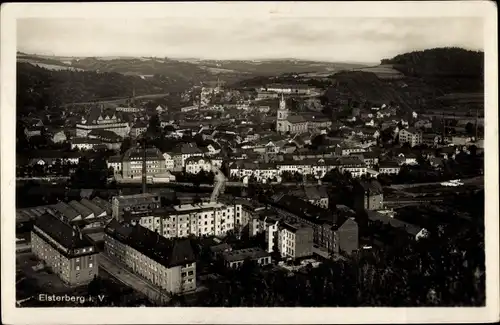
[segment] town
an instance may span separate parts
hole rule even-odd
[[[89,306],[212,306],[217,307],[262,306],[447,306],[484,304],[484,100],[483,88],[470,85],[465,92],[446,80],[423,86],[423,78],[408,77],[403,64],[415,64],[414,70],[425,69],[427,61],[437,56],[464,59],[468,63],[482,60],[484,54],[450,47],[406,54],[382,61],[380,66],[347,69],[326,75],[295,71],[235,80],[216,76],[159,96],[146,86],[164,82],[156,76],[134,76],[136,84],[124,86],[117,98],[88,100],[61,89],[46,103],[38,85],[46,78],[78,78],[83,83],[105,84],[107,75],[84,71],[54,71],[30,63],[35,57],[18,52],[18,110],[16,172],[16,285],[18,306],[76,306],[82,302],[39,300],[36,294],[93,296],[83,303]]]

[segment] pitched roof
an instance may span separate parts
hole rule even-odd
[[[253,248],[249,248],[224,252],[223,255],[224,260],[231,262],[244,260],[248,258],[253,259],[257,259],[263,257],[267,257],[271,254],[267,252],[260,248],[256,247]]]
[[[107,226],[105,230],[106,234],[131,247],[164,266],[168,268],[191,263],[197,262],[189,239],[167,239],[159,234],[139,225],[134,226],[122,225],[114,218]]]
[[[360,189],[361,189],[371,195],[381,194],[383,193],[383,189],[381,185],[377,180],[373,179],[366,181],[360,181],[359,183]]]
[[[105,210],[97,205],[91,201],[90,201],[87,199],[82,199],[80,202],[81,204],[89,209],[93,212],[95,216],[97,216],[105,212]]]
[[[409,234],[415,236],[420,232],[423,228],[391,217],[387,215],[373,211],[367,211],[368,217],[371,221],[379,221],[383,223],[392,226],[390,227],[401,229],[405,231]]]
[[[133,128],[147,128],[148,126],[148,122],[141,120],[137,120],[132,127]]]
[[[34,224],[37,227],[61,245],[67,249],[74,249],[85,248],[93,245],[92,244],[86,235],[82,234],[80,238],[80,234],[77,229],[74,228],[70,225],[64,222],[58,218],[48,213],[45,213],[35,219]]]
[[[201,154],[202,152],[197,146],[196,144],[190,143],[184,143],[181,145],[176,147],[174,150],[175,153],[186,154]]]
[[[69,205],[76,211],[81,214],[83,218],[90,216],[93,213],[89,208],[74,200],[73,200],[69,202]]]
[[[290,115],[292,116],[288,116],[287,119],[289,123],[303,123],[308,121],[302,116],[300,115]]]
[[[144,156],[144,154],[143,149],[138,146],[128,149],[125,153],[123,159],[124,161],[128,161],[136,159],[142,160]],[[149,160],[164,160],[164,159],[161,153],[157,148],[153,147],[148,147],[150,148],[146,148],[146,159]]]
[[[122,140],[122,137],[121,137],[114,132],[108,130],[100,129],[95,129],[90,131],[88,135],[89,137],[94,136],[99,138],[103,140],[111,141],[115,141],[118,142]]]
[[[94,197],[92,200],[92,204],[93,203],[99,207],[106,211],[110,209],[111,209],[111,203],[98,197]]]
[[[67,204],[63,202],[59,202],[51,207],[55,208],[54,209],[62,215],[69,221],[73,220],[79,217],[81,217],[81,214]]]

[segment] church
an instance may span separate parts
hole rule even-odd
[[[282,94],[277,113],[276,127],[276,131],[281,134],[285,133],[298,134],[305,133],[311,130],[318,128],[329,128],[332,123],[329,119],[325,117],[319,118],[312,117],[312,119],[301,115],[290,115],[288,110],[286,106],[286,102]]]

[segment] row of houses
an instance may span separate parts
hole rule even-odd
[[[284,172],[297,173],[304,175],[312,175],[318,178],[323,178],[326,173],[333,169],[337,169],[342,172],[349,172],[354,177],[359,177],[366,174],[367,170],[367,166],[363,160],[353,156],[346,156],[344,157],[330,158],[310,159],[287,161],[282,161],[270,163],[263,163],[252,161],[239,160],[234,162],[229,165],[229,171],[230,177],[240,178],[249,177],[254,177],[258,180],[269,180],[281,176]]]

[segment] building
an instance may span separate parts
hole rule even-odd
[[[138,138],[141,135],[146,132],[148,127],[148,123],[147,122],[142,120],[137,120],[139,121],[136,121],[130,130],[130,137],[134,138]]]
[[[185,143],[180,146],[175,148],[175,149],[172,154],[174,162],[174,168],[177,170],[183,170],[185,166],[185,162],[187,158],[194,157],[201,157],[203,156],[203,152],[195,145],[197,144],[189,143]]]
[[[32,251],[35,256],[40,259],[65,283],[71,286],[79,286],[89,283],[94,277],[98,275],[98,252],[87,236],[81,233],[78,229],[47,213],[45,213],[35,219],[31,235],[31,241]]]
[[[411,127],[407,129],[403,129],[399,131],[399,143],[403,144],[407,143],[412,147],[416,146],[422,143],[422,132],[417,130]]]
[[[120,156],[111,156],[106,161],[108,169],[111,168],[113,168],[114,173],[117,174],[122,172],[122,157]]]
[[[306,85],[297,84],[293,85],[272,84],[268,85],[267,85],[265,89],[261,89],[261,91],[265,91],[284,94],[299,94],[303,95],[311,93],[313,89],[310,87]]]
[[[332,124],[331,120],[325,117],[317,117],[313,116],[309,118],[302,115],[290,115],[283,95],[282,95],[277,113],[276,126],[276,131],[279,133],[283,133],[300,134],[308,132],[308,131],[320,128],[329,128]]]
[[[377,180],[373,179],[366,181],[364,180],[358,183],[355,190],[355,205],[356,209],[361,211],[366,210],[378,210],[383,209],[383,190],[381,184]]]
[[[241,267],[246,260],[250,260],[256,262],[259,266],[264,266],[272,263],[272,259],[270,253],[267,252],[260,248],[247,248],[245,249],[235,250],[222,253],[222,256],[225,266],[229,268],[237,268]]]
[[[173,240],[165,238],[156,233],[138,225],[134,226],[121,225],[118,221],[112,220],[106,228],[104,238],[105,246],[105,253],[112,258],[123,264],[134,273],[144,278],[162,290],[170,294],[175,294],[193,291],[196,289],[196,260],[189,240]]]
[[[294,259],[311,256],[313,255],[313,229],[305,224],[284,222],[279,225],[278,240],[278,248],[280,253],[283,258],[289,258]]]
[[[324,209],[329,209],[329,197],[324,187],[306,186],[302,189],[295,192],[294,191],[294,195],[299,197],[304,200],[311,203]]]
[[[62,129],[61,131],[55,132],[52,137],[52,142],[57,143],[61,143],[66,141],[67,139],[67,137],[64,131]]]
[[[108,149],[113,150],[119,150],[123,139],[115,133],[111,131],[107,130],[102,130],[98,129],[100,130],[92,130],[92,131],[88,133],[87,137],[90,139],[96,139],[102,141],[102,142]]]
[[[163,153],[163,156],[165,160],[165,169],[168,171],[170,171],[174,170],[174,160],[172,155],[168,153]]]
[[[330,210],[320,208],[308,202],[296,198],[290,195],[282,195],[279,199],[275,200],[274,205],[287,219],[310,226],[313,230],[313,240],[314,244],[320,247],[325,248],[328,252],[336,254],[343,252],[348,254],[357,249],[359,244],[358,231],[358,226],[354,218],[354,212],[350,211],[338,210],[334,212]]]
[[[263,90],[261,90],[257,92],[257,100],[270,99],[274,99],[279,97],[279,94],[274,92]]]
[[[185,160],[185,172],[189,174],[197,174],[202,171],[209,172],[212,170],[212,163],[210,159],[202,157],[190,157]]]
[[[438,145],[441,141],[442,143],[442,136],[438,135],[440,134],[430,133],[423,133],[422,138],[422,143],[430,147],[434,147]]]
[[[151,214],[156,209],[160,208],[160,196],[149,193],[142,193],[144,194],[126,195],[122,195],[113,197],[111,202],[112,216],[114,219],[121,220],[127,219],[132,220],[139,220],[142,216]]]
[[[379,168],[378,172],[381,174],[395,175],[399,174],[401,168],[397,162],[393,161],[381,161],[379,164]]]
[[[122,168],[123,178],[141,178],[142,174],[144,154],[144,151],[141,147],[137,146],[131,148],[126,151],[123,157],[122,164]],[[158,149],[154,147],[146,148],[145,158],[146,160],[146,176],[152,176],[164,174],[166,171],[166,163],[164,157]]]
[[[92,139],[80,137],[76,137],[71,140],[71,149],[76,149],[85,151],[88,150],[92,150],[96,149],[100,147],[105,147],[104,143],[100,140],[96,139]]]
[[[184,204],[171,206],[161,209],[157,209],[151,213],[143,215],[140,219],[140,225],[153,231],[157,232],[164,237],[168,238],[185,237],[190,235],[199,236],[211,235],[214,236],[225,236],[227,232],[235,229],[235,206],[212,202],[203,202],[198,204]]]
[[[109,109],[103,111],[101,107],[95,106],[90,111],[87,117],[82,117],[81,122],[76,125],[76,137],[85,137],[93,130],[106,130],[111,131],[123,138],[129,134],[130,130],[128,123],[122,121],[116,111]]]
[[[144,110],[142,108],[132,107],[117,107],[116,110],[117,112],[134,113],[138,113]]]
[[[354,177],[361,177],[367,173],[367,168],[366,164],[362,160],[357,157],[351,156],[344,156],[336,158],[335,164],[340,172],[348,172]]]
[[[368,217],[368,221],[369,227],[376,227],[376,231],[380,233],[382,229],[376,226],[384,225],[388,226],[393,229],[407,235],[409,239],[417,240],[428,235],[428,230],[420,226],[409,223],[376,211],[367,211]],[[386,233],[386,237],[389,237],[391,235]]]

